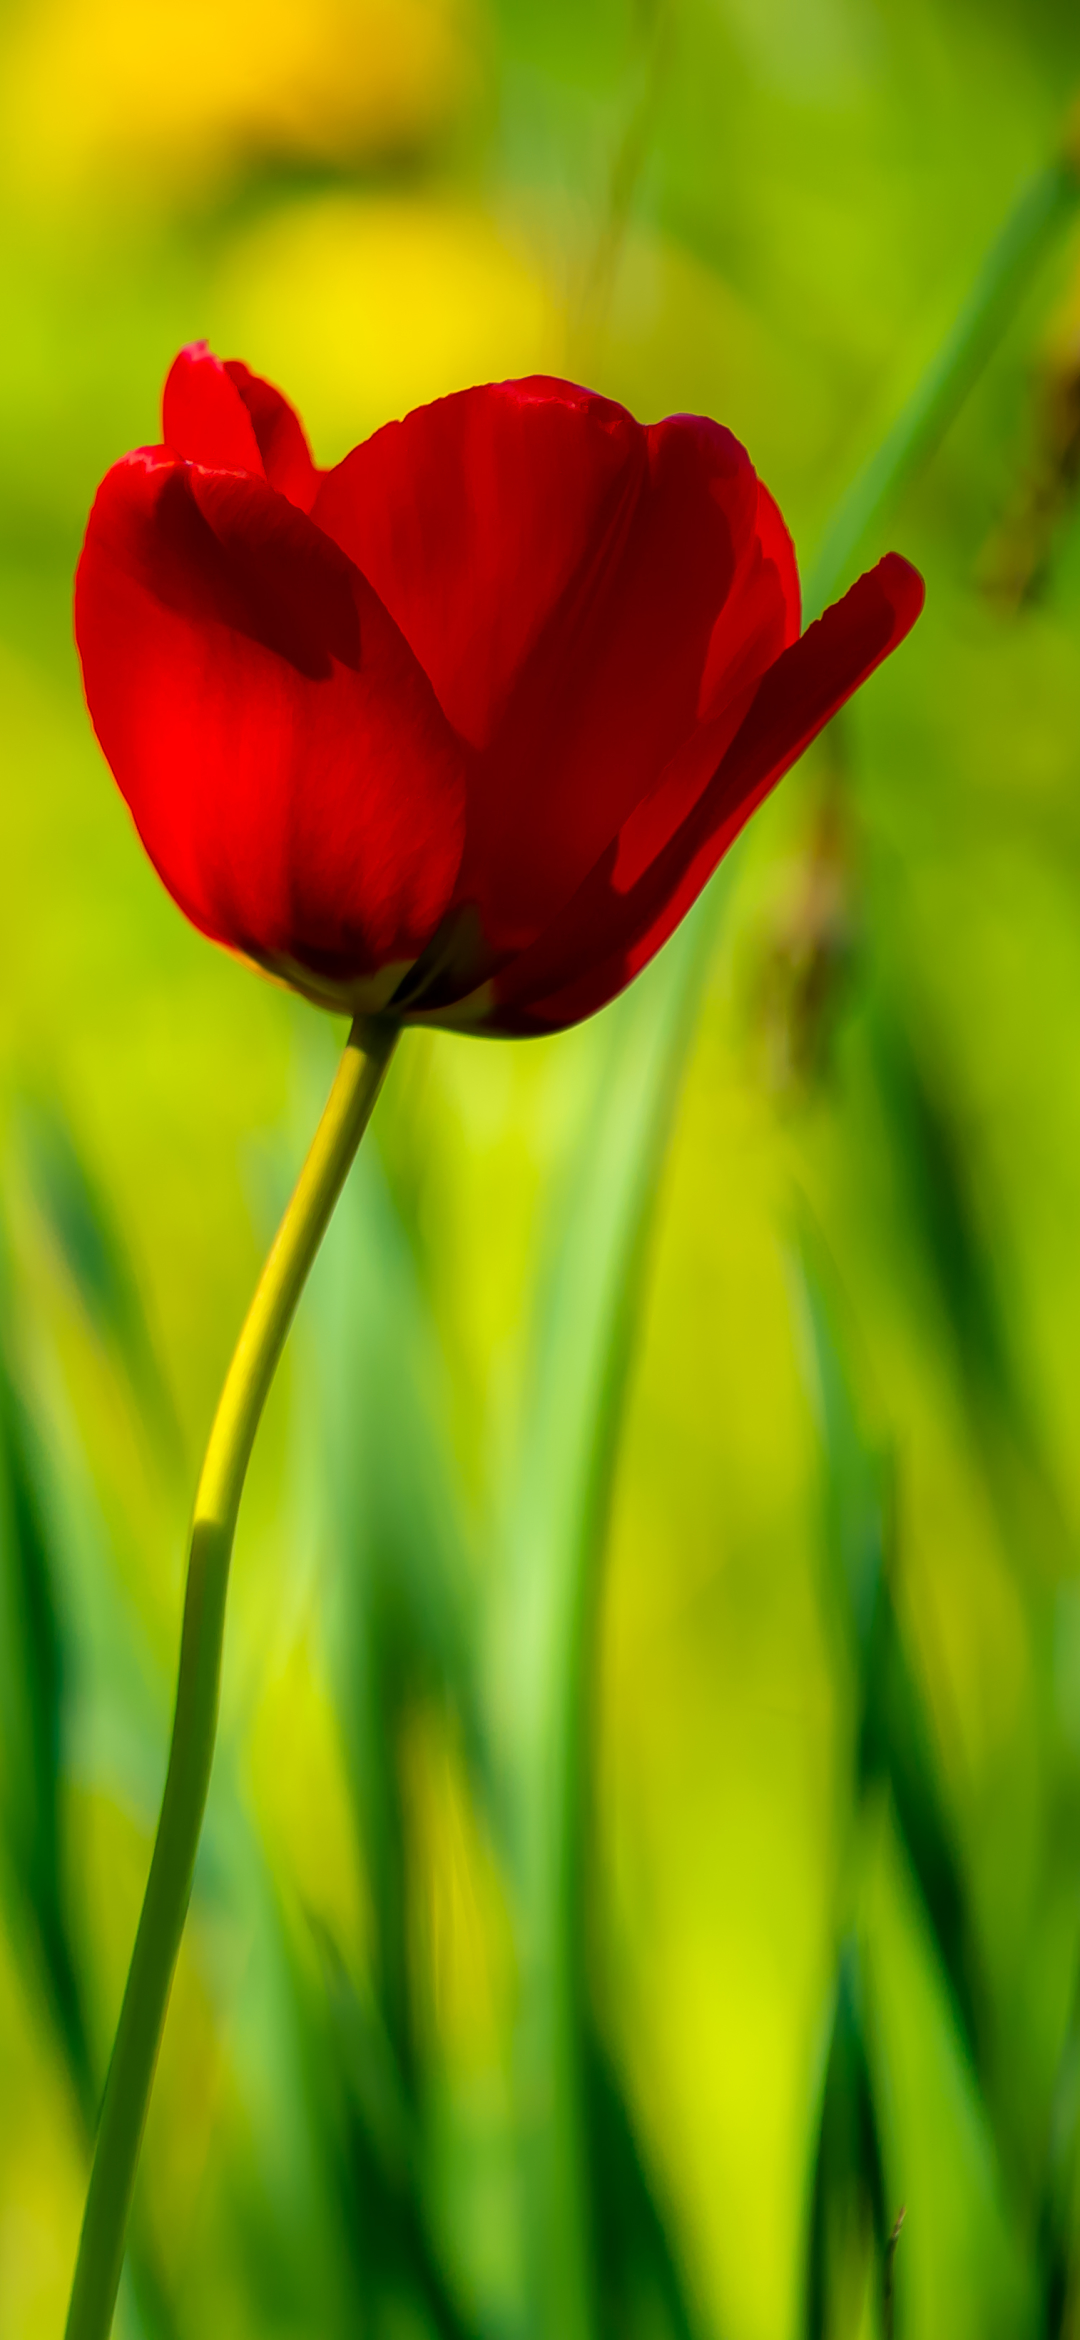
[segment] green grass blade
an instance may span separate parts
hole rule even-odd
[[[733,876],[730,862],[662,956],[596,1027],[598,1073],[593,1103],[567,1168],[565,1199],[542,1271],[523,1439],[508,1523],[508,1608],[499,1701],[508,1766],[510,1842],[523,1970],[519,2078],[535,2326],[553,2340],[592,2340],[597,2308],[585,2107],[586,1991],[583,1944],[582,1870],[589,1801],[593,1627],[601,1554],[656,1195],[721,903]]]
[[[78,1146],[70,1124],[54,1100],[36,1095],[24,1097],[18,1118],[27,1178],[39,1213],[96,1337],[121,1366],[141,1415],[171,1467],[183,1461],[182,1440],[176,1414],[152,1336],[137,1277],[122,1228]]]
[[[956,2028],[973,2067],[982,2065],[986,2028],[985,1994],[960,1851],[939,1782],[939,1771],[923,1703],[910,1669],[890,1595],[884,1607],[869,1670],[859,1761],[860,1780],[866,1789],[882,1779],[889,1783],[897,1829],[911,1864],[950,1991]]]
[[[950,332],[890,432],[846,492],[828,526],[805,585],[806,617],[818,615],[844,582],[865,540],[881,523],[903,489],[929,459],[981,373],[1040,264],[1074,217],[1080,200],[1080,179],[1071,160],[1063,156],[1050,163],[1026,188],[987,257]]]
[[[451,2286],[427,2217],[420,2137],[409,2087],[396,2065],[392,2042],[381,2026],[376,2007],[363,2003],[330,1939],[321,1935],[325,1990],[318,2048],[329,2121],[340,2139],[336,2162],[343,2223],[355,2258],[357,2287],[377,2320],[407,2301],[438,2340],[476,2340],[475,2329]]]
[[[849,1935],[840,1954],[822,2097],[811,2199],[805,2326],[806,2340],[826,2340],[834,2330],[855,2328],[843,2316],[842,2301],[851,2317],[867,2252],[872,2251],[879,2292],[884,2292],[888,2238],[882,2152],[871,2062],[865,2037],[861,1964],[857,1942]]]
[[[358,1163],[331,1235],[316,1290],[312,1350],[313,1395],[320,1424],[329,1535],[337,1561],[331,1598],[335,1690],[343,1725],[362,1852],[373,1898],[385,2019],[404,2073],[414,2069],[407,1949],[407,1824],[398,1771],[402,1732],[416,1699],[434,1694],[457,1714],[474,1775],[484,1785],[486,1763],[475,1672],[477,1642],[469,1520],[449,1446],[446,1402],[435,1335],[404,1226],[375,1153]]]
[[[1046,1586],[1073,1571],[1072,1542],[1015,1356],[998,1275],[972,1190],[968,1157],[943,1078],[930,1072],[903,1021],[880,1001],[872,1026],[875,1069],[881,1099],[891,1126],[891,1154],[902,1171],[910,1225],[953,1341],[959,1376],[989,1487],[1022,1577],[1032,1586]]]
[[[856,1397],[845,1342],[841,1333],[835,1280],[820,1236],[804,1211],[798,1228],[795,1273],[809,1347],[808,1359],[825,1463],[825,1533],[823,1541],[832,1607],[857,1672],[865,1678],[885,1591],[885,1511],[889,1499],[887,1461],[866,1433]]]
[[[38,1986],[42,1988],[86,2139],[93,2137],[100,2086],[92,2055],[63,1858],[64,1732],[72,1711],[72,1683],[64,1655],[72,1633],[63,1611],[65,1573],[54,1545],[55,1523],[43,1499],[45,1476],[44,1450],[27,1399],[16,1378],[7,1324],[0,1326],[0,1812],[2,1855],[16,1907],[16,1937],[24,1940]],[[155,2247],[140,2218],[136,2222],[129,2258],[129,2308],[147,2340],[173,2340],[177,2327]]]
[[[71,1942],[61,1847],[61,1737],[64,1701],[64,1658],[55,1587],[55,1570],[37,1490],[37,1472],[29,1422],[13,1378],[4,1340],[0,1333],[0,1597],[3,1603],[0,1649],[4,1680],[0,1709],[0,1740],[3,1750],[3,1819],[7,1858],[37,1956],[37,1961],[84,2125],[92,2126],[96,2102],[82,1995]]]
[[[978,2067],[982,1992],[962,1864],[953,1827],[940,1788],[931,1732],[905,1651],[894,1600],[892,1476],[886,1456],[869,1442],[856,1393],[835,1285],[819,1238],[804,1218],[799,1241],[799,1264],[825,1465],[826,1523],[824,1543],[833,1611],[839,1614],[852,1674],[855,1804],[884,1785],[890,1793],[896,1823],[920,1892],[948,1986],[958,2035],[973,2066]]]
[[[609,2340],[696,2340],[697,2324],[621,2081],[594,2026],[586,2043],[588,2153],[595,2195],[595,2244],[599,2329]]]

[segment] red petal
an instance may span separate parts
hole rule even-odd
[[[302,426],[293,408],[278,390],[237,360],[225,362],[224,371],[242,398],[253,427],[268,482],[302,511],[310,512],[315,502],[321,476],[314,464]]]
[[[420,660],[450,721],[478,752],[470,766],[466,851],[455,899],[474,908],[494,958],[530,945],[567,902],[634,806],[707,714],[720,719],[754,683],[797,626],[797,587],[789,543],[738,442],[713,423],[678,417],[644,432],[622,408],[563,382],[535,379],[462,392],[386,427],[323,480],[314,515],[372,581]]]
[[[154,864],[181,907],[203,932],[287,972],[297,964],[342,987],[393,962],[399,970],[418,956],[446,911],[460,859],[464,821],[463,760],[424,676],[371,587],[313,524],[261,481],[185,467],[168,450],[150,450],[116,465],[98,492],[76,581],[76,628],[88,701],[99,738]]]
[[[383,594],[429,676],[451,723],[475,748],[489,748],[521,669],[547,622],[575,591],[580,598],[617,545],[626,507],[634,503],[645,468],[644,434],[623,409],[569,385],[535,379],[463,392],[428,405],[377,432],[323,479],[315,516]]]
[[[586,1017],[619,992],[652,957],[680,922],[753,810],[845,701],[908,633],[923,606],[924,588],[918,572],[899,555],[889,554],[775,660],[760,682],[748,712],[707,784],[680,820],[688,780],[684,766],[675,766],[653,798],[637,809],[562,916],[531,951],[518,958],[496,979],[494,1005],[476,1004],[484,1029],[510,1034],[558,1029]]]
[[[176,454],[210,469],[241,470],[268,481],[272,487],[303,511],[311,511],[320,481],[297,416],[282,394],[238,361],[220,362],[202,342],[182,349],[169,373],[163,396],[163,440]]]
[[[165,444],[179,457],[213,468],[248,472],[262,479],[266,476],[252,421],[241,396],[204,341],[183,348],[172,365],[164,387],[162,406],[162,434]]]

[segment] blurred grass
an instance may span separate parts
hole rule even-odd
[[[921,561],[930,593],[918,633],[757,821],[732,877],[662,1187],[635,1348],[610,1310],[612,1257],[629,1259],[674,1060],[655,1051],[684,939],[629,1001],[581,1032],[521,1049],[412,1037],[318,1273],[263,1434],[238,1549],[220,1764],[147,2144],[125,2330],[289,2334],[866,2336],[882,2330],[880,2239],[908,2203],[894,2266],[898,2334],[1065,2334],[1075,2314],[1080,1687],[1074,1329],[1078,1317],[1080,546],[1067,486],[1037,591],[1009,608],[982,589],[986,552],[1040,467],[1040,371],[1067,364],[1080,253],[1065,233],[1021,292],[999,347],[881,534]],[[906,407],[1020,193],[1056,153],[1080,55],[1074,11],[993,0],[596,0],[410,1],[133,13],[123,0],[10,1],[1,22],[0,275],[9,330],[0,382],[0,659],[8,748],[0,811],[0,1080],[6,1237],[1,1770],[0,2329],[24,2340],[60,2331],[84,2182],[84,2112],[111,2036],[161,1782],[188,1490],[226,1355],[332,1056],[333,1032],[189,934],[147,868],[87,730],[70,643],[70,580],[86,506],[109,460],[155,433],[161,378],[180,341],[206,332],[295,395],[325,462],[387,416],[465,380],[547,366],[589,379],[643,414],[708,409],[743,435],[810,561],[839,497]],[[630,1373],[608,1519],[601,1398]],[[575,1671],[539,1659],[559,1606],[580,1625]]]

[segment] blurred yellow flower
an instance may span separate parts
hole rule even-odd
[[[3,57],[3,135],[8,173],[32,193],[129,180],[133,173],[152,186],[214,182],[245,161],[290,158],[346,164],[422,147],[455,112],[470,85],[472,51],[465,0],[192,0],[162,0],[138,9],[130,0],[44,0],[11,23]]]
[[[559,369],[564,353],[562,310],[537,264],[478,206],[426,197],[365,197],[337,194],[291,204],[242,234],[225,258],[212,317],[191,324],[272,380],[285,383],[310,429],[317,462],[332,463],[383,421],[470,383]]]

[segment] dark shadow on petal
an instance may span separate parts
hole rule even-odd
[[[361,662],[361,643],[352,564],[307,518],[260,482],[231,475],[211,475],[180,466],[164,471],[152,515],[130,511],[131,540],[113,549],[128,570],[162,606],[196,623],[218,624],[265,647],[310,680],[328,679],[333,661],[357,671]]]
[[[499,962],[485,939],[478,910],[473,904],[465,904],[449,913],[427,947],[402,980],[388,1004],[391,1011],[406,1015],[434,1012],[469,995],[490,979]]]

